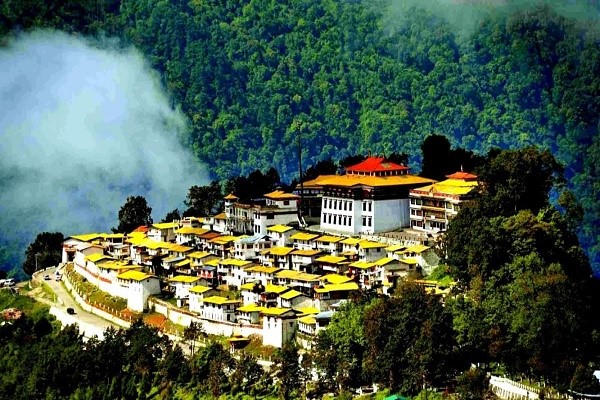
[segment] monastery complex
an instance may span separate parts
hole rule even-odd
[[[64,242],[62,262],[103,291],[126,300],[129,309],[139,313],[155,308],[152,298],[166,291],[173,293],[179,311],[167,316],[184,325],[196,320],[209,325],[215,333],[260,334],[264,344],[278,347],[295,335],[303,346],[309,346],[318,331],[325,328],[336,309],[360,290],[371,290],[383,294],[391,294],[398,280],[413,272],[427,274],[438,265],[439,258],[431,247],[459,209],[462,201],[471,198],[478,183],[475,175],[459,171],[441,182],[409,174],[409,168],[377,157],[370,158],[346,169],[345,175],[326,175],[302,183],[292,194],[278,190],[265,194],[260,204],[244,204],[232,193],[224,197],[224,212],[214,216],[187,217],[181,220],[141,227],[127,234],[94,233],[71,236]],[[431,290],[442,294],[450,290],[428,281],[419,281]],[[302,200],[309,211],[303,216],[298,211]],[[306,220],[319,222],[309,226]]]

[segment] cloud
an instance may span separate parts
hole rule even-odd
[[[133,48],[120,49],[106,42],[100,43],[58,32],[38,31],[17,37],[0,50],[0,183],[0,235],[8,244],[16,241],[27,243],[41,230],[60,231],[66,234],[89,231],[106,231],[117,224],[117,212],[129,195],[144,195],[153,209],[153,217],[160,220],[168,210],[181,206],[189,187],[195,184],[206,184],[208,176],[205,170],[180,143],[186,128],[186,121],[182,113],[172,109],[156,73],[150,69],[141,54]]]

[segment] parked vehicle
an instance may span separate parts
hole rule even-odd
[[[66,309],[67,313],[67,314],[72,315],[76,314],[75,313],[75,310],[72,308],[70,307]]]
[[[8,287],[14,286],[16,283],[14,279],[15,278],[9,278],[4,280],[3,286]]]
[[[43,276],[44,280],[51,280],[50,276],[47,274]]]
[[[60,281],[62,276],[60,274],[56,274],[55,277],[55,281]]]

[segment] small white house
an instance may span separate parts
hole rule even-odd
[[[179,275],[169,279],[169,284],[174,290],[176,300],[177,299],[185,299],[189,298],[189,290],[195,286],[199,285],[202,277],[195,276]]]
[[[240,304],[240,300],[231,300],[225,297],[217,296],[212,296],[203,299],[202,318],[224,322],[235,322],[236,317],[235,312]]]
[[[254,304],[247,304],[237,309],[237,321],[242,324],[258,324],[260,320],[260,314],[264,309],[264,307],[258,306]]]
[[[296,312],[288,308],[272,307],[274,308],[267,308],[262,311],[263,319],[263,345],[266,346],[268,345],[280,348],[283,344],[291,339],[297,327],[297,319]]]
[[[206,286],[198,285],[189,289],[189,300],[188,302],[189,310],[197,313],[201,314],[204,304],[203,302],[205,298],[218,295],[220,292],[217,290]]]
[[[295,249],[304,250],[312,250],[316,249],[316,242],[313,240],[317,238],[321,235],[304,232],[298,232],[295,234],[290,236],[290,240],[292,240],[293,246]]]
[[[158,294],[161,292],[160,285],[160,279],[157,277],[140,271],[130,270],[118,275],[119,282],[128,286],[127,306],[131,311],[142,312],[148,308],[148,300],[149,296]]]
[[[291,226],[285,225],[274,225],[267,228],[267,233],[271,238],[274,243],[274,246],[283,247],[287,246],[291,243],[290,236],[294,235],[298,231]]]
[[[167,223],[157,223],[150,226],[148,232],[147,236],[151,239],[158,242],[170,242],[175,240],[175,231],[178,227],[178,222],[169,222]]]
[[[258,258],[261,252],[272,247],[272,242],[269,236],[260,234],[248,237],[242,237],[234,241],[234,258],[242,260],[254,260]]]

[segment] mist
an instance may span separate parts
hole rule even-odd
[[[152,217],[159,221],[170,209],[181,208],[189,186],[207,184],[208,173],[181,144],[187,121],[182,113],[173,109],[156,73],[151,70],[141,54],[133,48],[121,49],[107,41],[98,42],[57,32],[38,31],[13,38],[0,52],[0,242],[12,265],[0,265],[3,270],[17,267],[28,243],[41,231],[60,231],[66,235],[84,232],[107,231],[118,224],[117,213],[129,195],[143,195],[153,210]]]
[[[577,22],[587,28],[596,30],[598,20],[600,16],[600,2],[596,0],[386,0],[386,26],[393,32],[398,22],[411,13],[413,9],[423,9],[447,21],[458,36],[467,36],[475,31],[481,22],[491,17],[526,10],[541,5],[547,6],[558,14]]]

